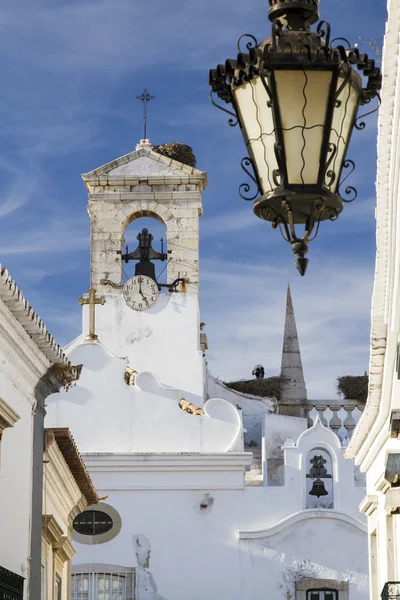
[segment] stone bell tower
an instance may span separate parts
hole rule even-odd
[[[186,279],[188,292],[197,292],[199,277],[198,259],[199,251],[199,218],[202,213],[201,191],[207,186],[207,174],[196,169],[194,157],[189,148],[181,144],[171,144],[154,148],[148,140],[141,140],[134,152],[117,159],[82,176],[89,193],[88,211],[91,219],[91,285],[100,293],[122,290],[122,270],[121,253],[123,249],[125,228],[134,220],[141,217],[152,217],[165,224],[168,249],[168,283],[172,283],[177,277]]]
[[[199,218],[202,213],[201,193],[207,183],[207,174],[195,169],[195,159],[190,147],[176,143],[154,148],[148,140],[141,140],[134,152],[113,161],[82,176],[89,193],[88,210],[91,222],[90,287],[95,289],[95,339],[115,355],[127,358],[130,368],[138,373],[151,372],[161,384],[180,389],[183,396],[197,405],[203,404],[204,377],[203,348],[201,341],[198,292],[199,274]],[[167,242],[167,285],[159,284],[159,293],[155,302],[150,305],[135,309],[127,304],[123,292],[123,253],[125,229],[131,222],[141,217],[152,217],[165,225]],[[90,298],[84,298],[83,303],[83,337],[94,328],[93,309],[90,304]],[[150,237],[144,229],[139,237],[144,248]],[[150,262],[158,253],[153,250],[150,254]],[[172,285],[178,278],[182,280],[179,285]]]

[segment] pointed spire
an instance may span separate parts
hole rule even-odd
[[[296,416],[305,416],[302,409],[307,403],[307,393],[305,384],[295,318],[290,287],[288,283],[285,325],[282,356],[281,371],[281,378],[280,391],[281,395],[279,403],[281,413]],[[287,409],[281,410],[285,405]]]

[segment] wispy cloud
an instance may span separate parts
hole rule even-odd
[[[20,255],[27,256],[32,254],[65,253],[70,253],[75,251],[87,249],[89,246],[89,234],[87,225],[82,219],[76,218],[59,217],[52,217],[26,231],[23,236],[15,237],[15,231],[5,231],[0,241],[0,256],[11,256]]]
[[[362,374],[368,367],[369,350],[368,345],[368,335],[373,272],[373,265],[365,266],[358,262],[343,270],[326,256],[319,255],[304,279],[296,278],[289,263],[275,266],[240,264],[229,261],[207,261],[202,273],[202,319],[206,321],[210,347],[208,354],[210,369],[225,380],[234,380],[250,377],[254,364],[263,363],[268,375],[279,375],[285,315],[287,281],[291,284],[307,386],[311,398],[331,398],[335,396],[335,377],[345,374]]]
[[[364,266],[362,259],[374,252],[373,230],[375,127],[355,136],[349,157],[360,157],[354,180],[361,191],[355,203],[346,207],[338,223],[323,225],[320,239],[312,244],[310,269],[303,280],[297,277],[288,245],[284,251],[279,234],[253,215],[251,203],[241,204],[236,190],[245,179],[239,165],[244,149],[238,128],[229,128],[223,115],[208,103],[207,69],[236,54],[236,39],[246,30],[262,39],[271,35],[264,6],[261,20],[259,0],[233,3],[229,0],[193,2],[149,0],[142,2],[127,0],[15,0],[2,7],[0,49],[3,83],[0,93],[0,175],[1,261],[10,267],[21,288],[63,344],[76,335],[80,326],[80,310],[75,300],[88,288],[89,221],[85,208],[87,197],[79,175],[132,150],[142,131],[141,105],[133,97],[146,85],[158,98],[150,108],[149,131],[153,142],[183,141],[194,148],[199,168],[208,170],[209,186],[204,195],[204,216],[200,222],[202,314],[210,340],[209,362],[214,372],[228,378],[247,377],[255,363],[262,362],[271,375],[279,371],[287,280],[293,281],[293,294],[306,375],[311,396],[333,395],[332,380],[346,369],[363,373],[368,359],[369,318],[373,261]],[[381,14],[382,24],[386,12],[375,3],[360,15],[355,1],[339,0],[325,6],[324,17],[334,21],[344,8],[348,16],[338,34],[347,36],[356,17],[364,36],[374,35]],[[137,232],[130,231],[133,245]],[[347,242],[356,236],[358,245]]]

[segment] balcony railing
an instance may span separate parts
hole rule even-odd
[[[383,600],[400,600],[400,582],[387,582],[384,587],[382,591],[381,598]]]
[[[24,578],[0,566],[0,600],[22,600],[23,594]]]

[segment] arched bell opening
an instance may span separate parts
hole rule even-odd
[[[309,509],[321,508],[334,509],[334,499],[333,476],[332,458],[327,450],[320,448],[314,448],[308,452],[305,463],[306,476],[306,508]]]
[[[168,270],[167,228],[163,220],[159,215],[146,211],[141,211],[130,216],[126,221],[123,235],[121,256],[122,284],[135,275],[143,275],[151,278],[159,284],[164,284],[167,282]]]

